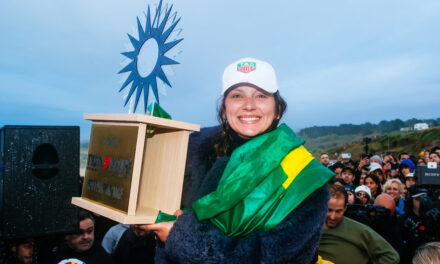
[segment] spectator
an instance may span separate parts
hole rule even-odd
[[[427,164],[424,158],[422,157],[420,157],[417,161],[417,163],[418,167],[420,165],[426,166]]]
[[[345,163],[346,166],[352,168],[354,172],[355,167],[355,164],[353,160],[351,159],[349,160]]]
[[[398,157],[399,164],[405,159],[410,159],[410,155],[408,153],[404,152],[403,152],[399,154]]]
[[[125,231],[129,228],[129,225],[123,224],[117,224],[109,229],[107,233],[105,234],[101,244],[102,246],[106,251],[108,253],[111,255],[113,254],[120,239]]]
[[[440,242],[430,242],[423,245],[418,248],[417,249],[414,255],[413,262],[413,264],[440,264]]]
[[[397,218],[395,213],[396,209],[393,197],[385,193],[382,193],[375,199],[374,204],[376,207],[375,211],[372,212],[372,220],[370,224],[370,227],[383,237],[386,241],[392,245],[395,250],[399,253],[401,259],[403,255],[403,240],[400,229],[398,225]],[[379,211],[379,208],[384,209]]]
[[[383,162],[385,169],[391,169],[389,170],[397,169],[398,166],[394,158],[390,152],[386,152],[383,158]]]
[[[331,185],[335,184],[340,186],[344,186],[345,184],[344,180],[341,178],[332,178],[329,183],[329,184],[333,184]]]
[[[383,169],[382,168],[378,163],[371,163],[369,169],[369,174],[374,174],[378,178],[380,183],[382,184],[384,181]]]
[[[84,210],[79,210],[78,214],[79,228],[79,232],[75,234],[69,234],[65,236],[66,243],[64,243],[59,246],[54,248],[52,258],[52,263],[74,263],[100,264],[101,263],[114,263],[112,259],[99,243],[94,243],[95,241],[94,236],[95,222],[92,214]]]
[[[365,179],[364,181],[365,185],[369,188],[371,192],[371,197],[373,201],[381,192],[381,184],[378,177],[374,174],[368,174]]]
[[[439,154],[440,156],[440,147],[438,146],[436,146],[432,148],[429,152],[430,153],[435,152]]]
[[[348,199],[348,204],[354,204],[356,200],[355,195],[355,189],[353,185],[346,185],[344,186],[346,193],[347,191]]]
[[[372,163],[376,163],[380,165],[382,165],[382,159],[377,155],[373,155],[370,159],[370,166],[371,164]]]
[[[8,256],[7,264],[31,264],[33,263],[34,253],[34,239],[32,238],[23,238],[25,239],[21,239],[13,240],[10,244],[10,251],[9,249],[10,256]]]
[[[440,154],[436,152],[430,152],[429,156],[429,160],[430,162],[434,162],[438,165],[440,165]]]
[[[365,178],[367,175],[367,173],[366,172],[362,172],[360,175],[359,181],[359,185],[364,185],[365,181],[364,183]]]
[[[405,257],[403,259],[406,263],[410,263],[410,261],[413,257],[416,248],[425,243],[431,241],[439,240],[440,236],[439,232],[440,221],[439,217],[440,213],[438,209],[432,207],[432,202],[427,195],[428,190],[417,185],[413,185],[408,190],[408,197],[405,206],[405,214],[399,218],[400,225],[403,231],[404,243],[404,253]]]
[[[358,186],[355,190],[356,199],[356,203],[362,204],[366,204],[370,203],[371,199],[371,193],[370,189],[366,186],[364,185],[360,185],[362,186]]]
[[[322,153],[320,156],[320,163],[326,167],[328,167],[330,161],[329,157],[327,153]]]
[[[131,225],[129,229],[126,230],[119,241],[114,253],[113,256],[117,264],[122,264],[126,263],[135,264],[153,264],[154,262],[156,239],[154,232],[145,230],[140,227],[140,225]]]
[[[415,169],[414,163],[409,159],[404,159],[399,163],[399,167],[400,177],[401,181],[404,181],[406,175],[411,172],[413,173]]]
[[[389,243],[369,227],[351,219],[343,216],[347,208],[347,195],[343,187],[332,185],[330,188],[330,199],[328,203],[328,209],[325,221],[324,230],[319,247],[319,255],[325,259],[339,264],[350,263],[365,263],[369,262],[380,263],[399,263],[399,256]]]
[[[414,175],[414,173],[408,173],[405,177],[405,185],[407,189],[416,184],[417,183],[417,179]]]
[[[341,178],[341,174],[342,170],[345,166],[341,163],[340,162],[336,162],[336,163],[329,167],[329,169],[331,169],[336,175],[333,177],[337,178]]]
[[[353,185],[353,182],[355,178],[353,169],[347,166],[343,168],[341,172],[341,177],[344,181],[346,186],[347,185]]]
[[[397,179],[390,179],[384,184],[383,188],[383,192],[391,196],[393,199],[395,203],[396,207],[395,206],[396,216],[400,216],[404,214],[404,200],[402,199],[403,189],[403,184]]]

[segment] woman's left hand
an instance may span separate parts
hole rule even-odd
[[[141,228],[155,232],[159,239],[164,243],[165,243],[169,235],[170,231],[173,226],[174,222],[160,222],[160,223],[148,225],[142,225]]]

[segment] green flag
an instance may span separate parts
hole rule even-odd
[[[192,207],[199,220],[208,220],[228,236],[246,236],[255,229],[269,231],[278,224],[306,198],[317,189],[327,183],[334,174],[315,160],[312,156],[302,145],[304,141],[296,136],[292,130],[286,125],[282,124],[277,129],[254,138],[241,146],[234,151],[227,165],[216,190],[195,202]]]
[[[149,105],[148,104],[148,108],[147,108],[150,114],[151,115],[157,117],[165,118],[168,119],[172,119],[170,115],[162,108],[157,103],[153,102]]]

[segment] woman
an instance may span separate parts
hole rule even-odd
[[[360,186],[359,186],[355,189],[356,199],[356,203],[363,204],[367,204],[371,203],[371,194],[370,190],[367,186],[363,185]]]
[[[404,214],[404,200],[402,199],[403,189],[403,185],[400,181],[399,179],[389,179],[384,185],[383,187],[383,191],[388,194],[394,199],[396,207],[395,211],[397,216],[400,216]]]
[[[364,181],[364,185],[366,185],[370,190],[371,194],[371,198],[374,202],[374,200],[381,192],[381,186],[379,178],[375,175],[373,174],[369,174],[365,177]]]
[[[274,161],[283,164],[303,162],[296,158],[292,160],[287,159],[294,151],[302,149],[303,140],[299,139],[291,132],[286,132],[289,136],[278,143],[279,136],[271,137],[280,131],[286,131],[287,126],[283,125],[277,128],[279,121],[285,112],[286,104],[279,94],[274,70],[268,63],[246,57],[227,67],[223,75],[223,96],[218,115],[221,127],[206,128],[191,135],[189,145],[182,200],[182,207],[191,210],[183,212],[175,222],[165,222],[144,227],[155,232],[163,243],[158,249],[156,255],[156,263],[176,262],[181,263],[284,263],[288,262],[303,263],[310,263],[318,245],[326,213],[329,194],[326,184],[333,174],[310,156],[306,155],[310,162],[286,188],[286,193],[276,196],[278,200],[272,208],[266,208],[266,202],[262,203],[262,208],[252,211],[256,214],[272,210],[278,211],[292,193],[296,195],[302,193],[302,188],[293,188],[305,171],[310,175],[303,179],[319,183],[313,191],[302,200],[296,207],[281,214],[275,213],[269,216],[268,221],[281,215],[276,224],[271,225],[266,222],[253,229],[253,215],[242,222],[238,216],[240,206],[252,209],[246,203],[249,199],[261,202],[260,195],[252,196],[259,187],[265,192],[267,188],[259,185],[249,190],[249,186],[253,186],[256,177],[260,177]],[[289,147],[288,154],[278,162],[275,153],[286,142],[296,142],[297,147],[293,149]],[[244,196],[236,205],[221,211],[225,205],[237,196]],[[233,195],[224,195],[223,191],[231,191]],[[239,222],[237,226],[227,220]],[[241,183],[236,179],[244,179]]]

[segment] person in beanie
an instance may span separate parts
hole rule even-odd
[[[183,189],[182,204],[183,209],[190,209],[180,214],[175,222],[164,222],[144,226],[145,229],[155,231],[160,241],[154,263],[311,263],[321,236],[329,194],[327,183],[334,174],[313,157],[303,146],[304,140],[296,137],[292,130],[284,124],[278,125],[287,107],[279,92],[274,69],[266,62],[251,58],[244,58],[228,66],[223,75],[222,99],[218,115],[221,125],[216,127],[204,128],[200,132],[191,134],[189,144]]]

